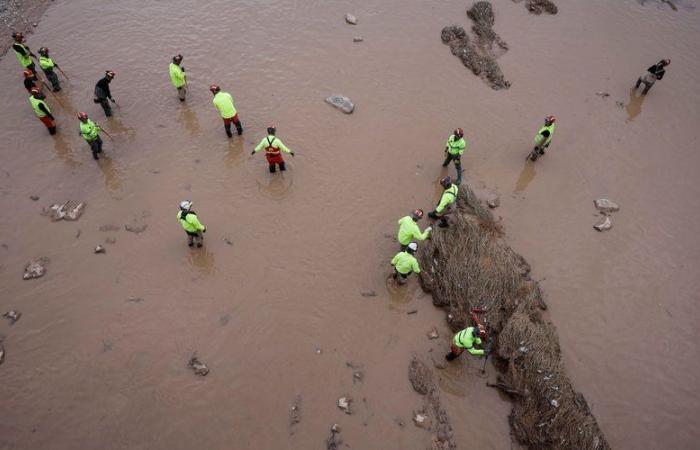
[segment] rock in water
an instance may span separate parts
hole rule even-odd
[[[30,198],[33,201],[37,201],[41,198],[37,195],[31,195]]]
[[[359,42],[363,42],[364,39],[362,37],[358,36],[357,36],[353,38],[353,42],[357,43]]]
[[[301,421],[301,406],[302,400],[300,395],[297,395],[294,400],[290,408],[290,435],[294,434],[296,430],[295,426]]]
[[[11,310],[3,314],[3,317],[9,320],[10,321],[10,325],[12,325],[19,320],[22,314],[21,312],[13,310]]]
[[[352,414],[350,407],[352,400],[350,396],[346,396],[339,398],[337,404],[338,408],[342,410],[348,415]]]
[[[416,426],[421,428],[428,429],[430,428],[430,421],[428,416],[423,412],[414,412],[414,415],[413,420]]]
[[[31,279],[38,278],[44,275],[46,271],[46,266],[50,260],[45,257],[40,257],[40,258],[30,261],[25,267],[23,278],[26,280]]]
[[[422,395],[426,395],[434,388],[433,383],[431,370],[421,361],[414,357],[409,366],[409,379],[415,391]]]
[[[57,203],[44,210],[44,214],[49,216],[53,222],[63,220],[74,221],[78,220],[83,213],[86,206],[86,202],[76,203],[72,201],[68,201],[62,204]]]
[[[594,225],[594,228],[599,231],[604,231],[608,230],[612,228],[612,224],[610,219],[609,216],[604,216],[599,222]]]
[[[200,362],[195,354],[193,354],[189,362],[189,367],[191,367],[196,375],[205,376],[209,373],[209,369],[204,363]]]
[[[620,210],[620,206],[617,204],[604,198],[594,200],[594,206],[602,212],[608,213],[618,211]]]
[[[487,203],[487,204],[489,208],[494,209],[500,206],[500,199],[501,198],[497,197],[496,198],[488,200]]]
[[[97,245],[94,250],[94,253],[98,254],[102,254],[106,253],[106,248],[101,245]]]
[[[335,107],[347,114],[351,114],[354,110],[354,105],[348,97],[339,94],[337,95],[333,95],[325,99],[325,101]]]
[[[69,202],[67,205],[67,211],[64,220],[73,221],[78,220],[83,213],[86,205],[85,201],[77,204],[78,205],[74,205]]]
[[[0,365],[4,362],[5,356],[5,350],[3,345],[4,337],[2,336],[0,336]]]
[[[439,338],[439,334],[437,329],[435,328],[434,328],[428,332],[427,335],[430,340]]]
[[[348,24],[355,25],[357,24],[357,19],[354,15],[347,13],[345,16],[345,20]]]

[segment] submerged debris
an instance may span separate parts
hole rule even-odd
[[[326,450],[339,450],[342,445],[342,439],[338,436],[340,432],[340,427],[338,424],[334,424],[330,429],[331,435],[326,440]]]
[[[357,18],[353,15],[348,13],[345,15],[345,19],[346,23],[353,25],[356,25],[357,23]]]
[[[421,428],[428,429],[430,428],[430,422],[429,418],[425,412],[421,411],[419,412],[414,412],[413,421],[416,426]]]
[[[296,426],[301,420],[301,408],[302,400],[301,395],[297,395],[294,399],[290,408],[290,435],[294,434],[296,430]]]
[[[611,220],[609,216],[605,215],[606,216],[602,217],[600,221],[596,223],[593,227],[597,230],[602,232],[608,230],[612,228],[612,224]]]
[[[68,201],[62,204],[58,203],[54,204],[44,209],[43,214],[49,216],[53,222],[62,220],[73,221],[77,221],[83,213],[86,206],[86,202],[82,202],[76,203],[72,201]]]
[[[353,42],[356,43],[363,42],[364,40],[361,36],[357,36],[353,38]]]
[[[494,209],[500,206],[500,197],[494,197],[496,198],[489,199],[487,202],[487,206],[492,209]]]
[[[351,401],[352,403],[352,399],[350,396],[346,395],[346,396],[339,398],[337,404],[338,408],[342,410],[348,415],[352,414],[350,407]]]
[[[4,362],[5,356],[5,349],[3,343],[3,342],[5,338],[4,336],[0,336],[0,365]]]
[[[526,0],[525,7],[532,13],[539,15],[543,13],[543,12],[554,15],[558,13],[558,9],[556,5],[550,0]],[[517,3],[523,0],[512,0]]]
[[[12,325],[19,320],[22,315],[22,313],[18,311],[12,310],[9,311],[3,314],[3,317],[9,320],[10,321],[10,325]]]
[[[436,339],[439,338],[439,334],[437,328],[433,327],[427,334],[428,338],[432,340],[432,339]]]
[[[620,210],[620,206],[614,202],[604,198],[594,200],[594,206],[600,211],[606,213],[615,212]]]
[[[432,371],[421,361],[415,357],[413,357],[409,365],[409,370],[408,377],[415,391],[422,395],[426,395],[432,390],[433,386]]]
[[[342,111],[347,114],[351,114],[354,110],[354,105],[348,97],[338,94],[327,97],[325,100],[326,102]]]
[[[209,373],[208,367],[203,363],[199,361],[195,352],[190,359],[188,364],[193,370],[196,375],[205,376]]]
[[[369,291],[363,291],[361,292],[361,296],[366,297],[376,297],[377,295],[377,293],[373,290]]]
[[[33,201],[37,201],[41,198],[37,195],[30,195],[29,199],[30,198]]]
[[[106,251],[105,247],[101,245],[97,245],[94,250],[94,253],[97,254],[102,254],[106,253]]]
[[[46,257],[41,257],[31,261],[26,265],[24,270],[23,279],[27,280],[31,279],[38,278],[44,275],[46,271],[46,267],[50,260]]]

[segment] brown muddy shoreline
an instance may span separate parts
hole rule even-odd
[[[53,2],[53,0],[28,0],[20,2],[16,0],[0,0],[0,21],[3,25],[2,33],[0,33],[0,56],[4,56],[11,47],[13,40],[11,34],[16,31],[23,32],[25,36],[30,34],[38,24],[39,21],[46,10]]]

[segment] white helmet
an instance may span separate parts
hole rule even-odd
[[[412,242],[408,245],[408,249],[409,249],[414,252],[417,250],[417,243],[413,242]]]
[[[180,209],[185,210],[189,210],[192,206],[192,202],[188,200],[183,200],[185,201],[180,202]]]

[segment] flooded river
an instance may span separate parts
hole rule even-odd
[[[336,1],[53,1],[27,43],[34,49],[45,45],[70,78],[57,99],[47,97],[58,120],[59,134],[51,138],[29,108],[18,63],[10,53],[0,60],[0,120],[2,124],[0,309],[24,312],[17,324],[0,323],[7,354],[0,371],[0,449],[220,449],[323,448],[331,424],[340,423],[344,442],[354,449],[424,449],[431,436],[411,423],[411,413],[422,405],[405,376],[411,356],[440,360],[450,337],[441,313],[413,280],[402,290],[386,282],[396,220],[417,207],[430,208],[436,197],[443,143],[453,128],[462,126],[469,141],[465,181],[476,188],[498,192],[508,241],[532,263],[535,278],[541,278],[571,379],[585,396],[613,449],[693,448],[700,439],[698,296],[700,285],[698,124],[700,120],[700,11],[667,11],[629,1],[558,1],[558,16],[536,16],[509,0],[494,1],[495,29],[511,48],[498,61],[512,88],[495,92],[466,70],[439,39],[443,25],[471,25],[464,12],[471,2],[384,1],[377,4]],[[450,416],[459,448],[511,449],[507,415],[511,405],[480,378],[480,361],[465,359],[440,373],[441,399]],[[248,156],[269,123],[277,125],[278,135],[296,154],[285,174],[269,175],[263,155]],[[228,141],[206,86],[214,81],[234,95],[245,133]],[[115,141],[105,140],[106,157],[96,164],[77,130],[79,109],[102,122]],[[204,249],[190,250],[175,215],[182,199],[190,199],[207,229]],[[556,114],[559,126],[550,151],[534,165],[523,162],[544,114]],[[111,91],[121,106],[108,121],[91,98],[94,84],[107,68],[117,72]],[[664,57],[672,64],[647,98],[634,98],[629,88],[644,69]],[[40,214],[43,206],[70,199],[89,202],[79,222],[52,222]],[[597,234],[592,199],[605,196],[623,205],[610,232]],[[189,99],[182,105],[168,79],[169,58],[180,52],[188,72]],[[47,276],[23,282],[23,264],[41,255],[50,258]],[[358,107],[348,117],[322,101],[337,92],[351,97]],[[205,379],[193,375],[186,362],[194,351],[212,370]],[[351,395],[355,414],[346,416],[335,405],[339,396]],[[300,396],[301,422],[290,428],[289,407]],[[348,363],[365,371],[364,381],[355,383]],[[138,235],[123,228],[132,222],[148,226]],[[93,255],[93,248],[109,239],[106,255]],[[356,27],[343,23],[346,11],[359,17]],[[441,338],[430,342],[425,333],[436,325]]]

